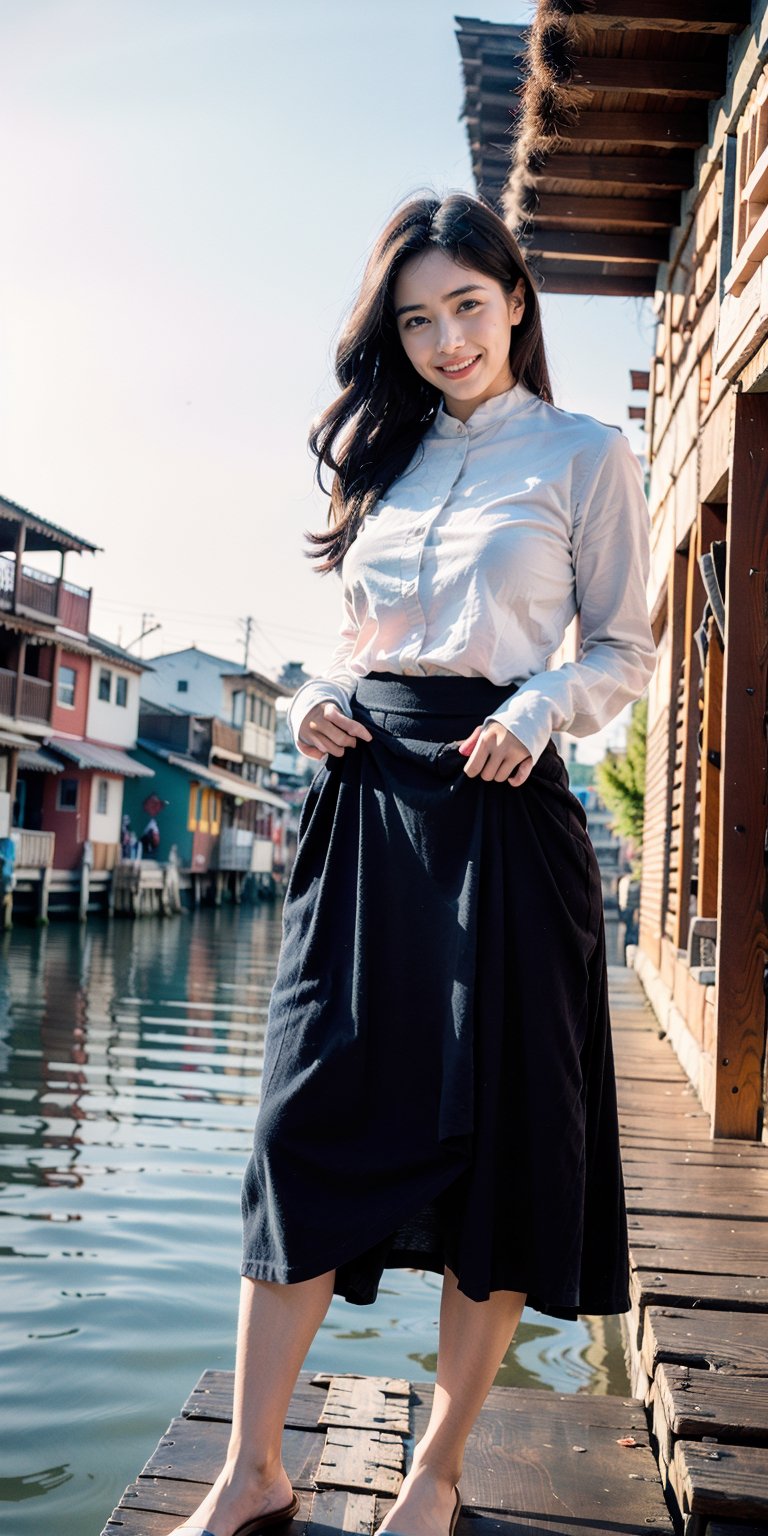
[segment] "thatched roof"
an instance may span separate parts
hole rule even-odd
[[[519,239],[548,292],[652,294],[658,265],[668,256],[669,232],[680,220],[680,192],[694,184],[694,155],[710,138],[709,106],[725,92],[729,39],[750,23],[750,0],[539,0],[530,27],[510,27],[456,18],[466,89],[465,112],[477,188],[498,207]]]

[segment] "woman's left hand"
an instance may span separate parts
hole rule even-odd
[[[459,747],[460,752],[468,756],[468,761],[463,771],[470,777],[479,775],[483,780],[501,782],[506,780],[514,787],[518,787],[528,778],[533,766],[532,756],[514,734],[498,722],[493,720],[485,725],[478,725]]]

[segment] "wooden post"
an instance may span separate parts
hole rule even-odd
[[[52,871],[52,867],[46,866],[41,871],[40,885],[38,895],[37,923],[42,926],[48,925],[48,910]]]
[[[18,720],[23,718],[24,700],[24,674],[26,655],[27,638],[23,634],[19,639],[17,651],[17,668],[15,684],[14,709],[15,716]]]
[[[92,845],[87,839],[83,845],[79,902],[79,919],[82,923],[87,920],[90,889],[90,875],[92,860]]]
[[[26,526],[22,521],[18,526],[15,548],[15,559],[13,605],[13,612],[18,614],[20,606],[20,591],[22,576],[22,563],[25,550],[26,534]],[[18,713],[18,700],[17,702],[17,715]]]
[[[741,393],[736,396],[727,534],[726,621],[723,690],[723,717],[715,1023],[715,1097],[712,1132],[713,1136],[755,1138],[761,1134],[761,1066],[765,1044],[765,1008],[764,978],[768,940],[765,911],[766,755],[765,717],[768,662],[768,393]]]

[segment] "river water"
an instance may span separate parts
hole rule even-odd
[[[204,1368],[233,1369],[241,1239],[239,1189],[257,1108],[267,1006],[279,941],[281,907],[261,906],[185,912],[176,918],[55,923],[46,929],[18,928],[0,939],[0,1149],[2,1172],[0,1254],[2,1371],[0,1433],[0,1527],[6,1536],[97,1536],[127,1484],[134,1479]],[[441,1277],[418,1271],[387,1270],[375,1304],[360,1308],[335,1297],[305,1361],[304,1368],[434,1378]],[[628,1393],[619,1318],[560,1321],[526,1308],[497,1382],[563,1392]]]

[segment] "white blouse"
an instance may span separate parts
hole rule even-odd
[[[350,696],[360,675],[385,671],[411,676],[456,674],[521,685],[491,716],[512,731],[536,761],[554,730],[582,737],[600,729],[646,689],[657,659],[646,599],[650,524],[641,467],[621,429],[544,402],[519,380],[511,389],[478,405],[465,425],[440,406],[409,466],[368,514],[340,565],[344,610],[339,642],[322,677],[298,688],[288,708],[288,724],[299,751],[301,725],[310,707],[331,698],[351,717]],[[575,613],[580,613],[580,659],[549,668],[547,664]]]

